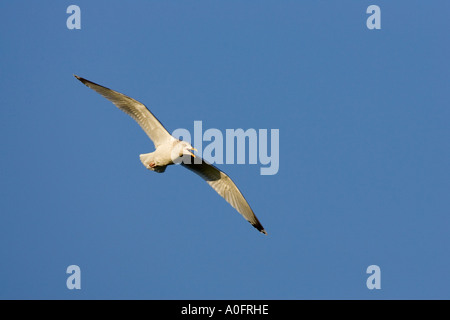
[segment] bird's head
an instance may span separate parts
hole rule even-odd
[[[184,155],[190,155],[194,157],[194,158],[196,157],[194,153],[191,152],[194,151],[199,151],[190,145],[192,144],[190,144],[184,141],[181,141],[182,148],[182,152],[180,153],[180,157]]]
[[[198,151],[189,143],[184,141],[178,140],[175,145],[172,152],[172,160],[177,163],[176,158],[181,158],[186,155],[191,156],[195,158],[196,157],[194,153],[191,152],[194,151]]]

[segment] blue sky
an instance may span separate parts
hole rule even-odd
[[[0,299],[450,299],[450,241],[449,55],[449,1],[86,1],[1,1],[0,6],[0,99],[1,167],[0,236]],[[203,129],[280,129],[280,170],[275,176],[261,176],[259,164],[219,165],[235,181],[270,235],[262,236],[200,178],[178,166],[169,167],[163,175],[146,170],[139,161],[139,154],[153,151],[153,145],[136,123],[105,99],[78,82],[73,73],[126,94],[146,104],[170,132],[178,128],[193,129],[194,120],[203,120]],[[70,264],[81,267],[81,290],[66,289],[66,269]],[[66,29],[67,7],[73,3],[81,7],[81,30]],[[366,8],[373,3],[381,7],[381,30],[368,30]],[[377,264],[381,270],[381,290],[368,290],[366,268]]]

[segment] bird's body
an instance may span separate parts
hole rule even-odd
[[[231,179],[226,174],[204,160],[194,155],[191,151],[197,151],[188,143],[175,138],[167,131],[153,114],[141,103],[125,95],[94,83],[90,81],[75,75],[77,79],[112,102],[120,109],[130,115],[141,127],[153,142],[155,146],[155,151],[150,153],[141,154],[140,159],[143,165],[148,169],[162,174],[170,164],[181,163],[186,168],[192,171],[201,177],[221,196],[228,202],[247,220],[257,229],[262,233],[267,234],[265,230],[255,215],[240,191]]]
[[[174,148],[180,148],[183,141],[178,140],[174,138],[173,140],[159,146],[158,146],[154,152],[143,154],[140,155],[140,159],[143,165],[147,168],[153,171],[160,173],[164,172],[167,166],[174,164],[174,160],[173,160],[171,155]]]

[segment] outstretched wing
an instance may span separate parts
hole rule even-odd
[[[132,98],[120,93],[75,75],[74,76],[88,87],[94,90],[109,100],[120,109],[132,117],[141,127],[153,142],[156,148],[173,137],[170,134],[152,113],[147,109],[145,105]]]
[[[229,176],[204,160],[205,159],[201,159],[201,163],[194,163],[200,160],[192,158],[184,158],[182,164],[186,168],[192,171],[201,177],[221,196],[229,203],[248,221],[257,229],[261,232],[267,235],[267,233],[253,212],[245,198],[236,185]]]

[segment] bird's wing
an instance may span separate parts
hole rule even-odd
[[[94,90],[109,100],[120,109],[132,117],[141,127],[154,143],[155,147],[156,148],[173,137],[169,133],[152,113],[147,109],[145,105],[125,95],[87,80],[76,75],[73,75],[79,80],[88,87]]]
[[[201,177],[221,196],[229,203],[248,221],[257,229],[261,232],[267,235],[267,233],[253,212],[251,208],[241,192],[229,176],[212,165],[207,162],[203,159],[194,158],[186,155],[182,163],[183,166],[192,171]]]

